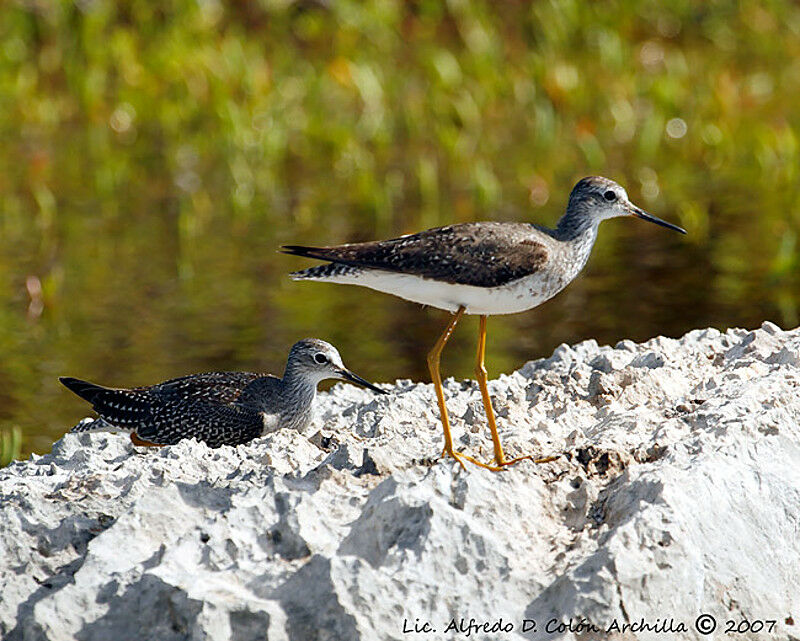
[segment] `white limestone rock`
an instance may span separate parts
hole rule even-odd
[[[722,637],[728,620],[751,622],[741,639],[798,639],[800,629],[800,330],[786,332],[767,322],[758,331],[698,329],[677,340],[659,337],[640,345],[623,340],[614,348],[590,342],[556,348],[554,354],[490,383],[507,454],[561,455],[555,462],[538,465],[526,462],[500,473],[433,460],[441,451],[441,434],[432,386],[400,381],[386,398],[342,384],[319,398],[318,415],[308,435],[282,430],[242,447],[213,449],[191,440],[160,449],[137,449],[121,434],[68,434],[49,453],[0,469],[0,637],[11,640],[206,639],[224,640],[539,639],[705,639],[694,626],[701,613],[714,616]],[[446,388],[457,448],[488,461],[492,449],[476,384],[448,379]],[[507,632],[466,631],[471,619]],[[444,631],[453,618],[463,633]]]

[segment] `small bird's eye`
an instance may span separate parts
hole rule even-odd
[[[324,364],[328,362],[328,359],[324,354],[320,353],[316,353],[314,357],[315,362],[319,364]]]
[[[617,198],[617,194],[612,190],[607,190],[603,195],[604,199],[609,202],[614,202]]]

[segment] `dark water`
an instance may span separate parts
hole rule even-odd
[[[25,452],[43,451],[89,409],[56,382],[60,374],[121,386],[145,384],[212,368],[281,371],[289,345],[307,335],[335,343],[349,366],[369,380],[428,379],[425,358],[447,315],[363,288],[292,282],[286,274],[310,262],[276,253],[281,243],[337,243],[387,237],[454,222],[496,219],[556,223],[574,181],[590,173],[619,179],[639,205],[688,229],[686,237],[637,220],[606,221],[585,272],[561,295],[529,313],[489,319],[488,368],[492,377],[549,354],[558,343],[594,338],[603,343],[682,333],[696,327],[756,326],[767,318],[783,326],[797,326],[800,284],[797,244],[800,222],[800,10],[795,3],[685,3],[675,8],[659,3],[453,3],[294,3],[271,9],[259,3],[173,3],[156,10],[147,2],[7,5],[0,9],[0,427],[21,426]],[[442,358],[446,375],[471,377],[477,320],[466,318]]]
[[[286,274],[308,262],[275,252],[281,242],[318,242],[351,240],[326,229],[296,230],[289,221],[283,226],[213,220],[190,238],[181,238],[178,216],[165,213],[138,215],[132,212],[104,222],[79,208],[58,216],[48,249],[26,240],[4,249],[7,265],[15,265],[2,309],[4,358],[0,368],[2,420],[23,426],[27,448],[41,451],[89,409],[59,385],[55,377],[66,374],[120,386],[149,383],[190,372],[222,368],[280,372],[289,346],[300,337],[316,335],[338,346],[347,364],[369,380],[384,381],[405,377],[428,380],[424,357],[446,320],[446,314],[362,288],[290,281]],[[591,338],[609,344],[623,338],[641,340],[659,334],[676,336],[696,326],[754,326],[767,318],[787,325],[780,301],[754,263],[754,271],[732,276],[716,267],[712,258],[729,235],[720,230],[702,244],[635,219],[604,222],[592,259],[581,277],[557,298],[528,313],[489,319],[489,374],[515,369],[527,360],[548,355],[557,344]],[[443,358],[445,372],[460,377],[471,377],[477,322],[469,317],[461,324]],[[47,265],[50,282],[45,281],[41,314],[26,288],[26,278],[38,277]],[[674,214],[657,212],[675,221]]]

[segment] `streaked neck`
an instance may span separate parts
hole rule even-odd
[[[584,267],[590,255],[597,236],[599,221],[595,217],[584,214],[580,208],[571,206],[560,220],[553,236],[562,243],[567,252],[569,269],[568,274],[570,278],[574,278]]]
[[[587,241],[591,244],[596,237],[599,221],[587,211],[584,206],[574,204],[570,203],[565,213],[559,221],[554,234],[557,240],[565,242],[578,242],[580,245]]]
[[[309,396],[312,398],[316,395],[317,385],[316,381],[310,379],[306,373],[287,366],[281,381],[281,386],[285,394],[295,395],[301,398],[305,398]]]
[[[279,393],[281,398],[280,408],[281,426],[302,431],[311,419],[312,405],[317,393],[316,383],[305,375],[288,368],[281,380]]]

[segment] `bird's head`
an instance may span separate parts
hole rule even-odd
[[[568,210],[579,212],[586,216],[591,216],[596,223],[606,219],[622,216],[635,216],[642,219],[685,234],[685,230],[650,214],[635,205],[631,202],[625,189],[613,180],[599,176],[591,176],[582,179],[577,183],[570,194]]]
[[[345,367],[338,351],[333,345],[318,339],[308,338],[299,341],[291,347],[287,365],[287,371],[291,371],[293,375],[300,375],[316,383],[329,379],[345,380],[370,389],[378,393],[383,394],[387,393],[355,374]]]

